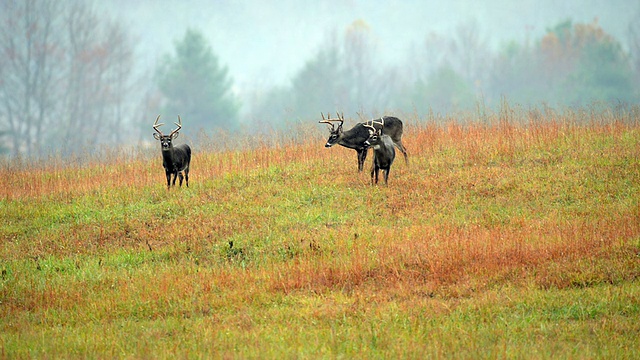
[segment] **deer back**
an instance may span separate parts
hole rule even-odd
[[[401,141],[403,133],[403,124],[401,120],[395,117],[389,116],[384,116],[379,120],[375,120],[367,123],[371,124],[377,129],[382,129],[382,134],[390,136],[393,142],[397,142]]]

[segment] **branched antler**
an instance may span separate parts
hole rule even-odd
[[[340,122],[338,126],[342,126],[344,121],[344,116],[343,114],[341,119],[340,114],[336,112],[338,119],[331,119],[330,114],[330,113],[327,114],[327,118],[325,119],[324,115],[321,111],[322,120],[318,122],[321,123],[325,123],[331,126],[331,131],[335,131],[335,126],[332,122]]]
[[[170,136],[172,136],[181,129],[181,119],[179,115],[178,116],[179,123],[173,123],[176,124],[178,127],[176,129],[171,132]]]
[[[160,117],[160,115],[159,114],[155,121],[153,127],[154,130],[159,133],[160,136],[163,136],[162,132],[157,128],[165,124],[163,123],[158,124],[158,121]]]
[[[160,136],[164,136],[164,135],[159,129],[160,126],[164,125],[164,123],[159,123],[158,125],[158,121],[160,117],[160,115],[159,114],[154,123],[153,128]],[[180,122],[176,122],[177,128],[172,131],[169,136],[171,137],[181,129],[181,119],[179,115],[178,116],[178,121]]]
[[[363,124],[363,126],[369,129],[370,135],[372,135],[376,133],[377,132],[376,128],[372,126],[367,124]]]

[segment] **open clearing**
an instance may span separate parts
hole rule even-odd
[[[0,358],[103,358],[314,358],[318,357],[395,358],[455,357],[460,358],[626,358],[640,352],[640,110],[531,111],[504,107],[482,119],[403,119],[410,164],[397,157],[387,186],[371,187],[368,170],[358,174],[355,151],[342,148],[323,149],[325,133],[314,130],[306,141],[285,140],[244,150],[201,151],[194,145],[189,187],[167,191],[160,157],[103,161],[90,161],[82,166],[40,165],[5,163],[0,170],[4,185],[0,190]]]

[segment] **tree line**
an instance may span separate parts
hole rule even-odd
[[[479,35],[481,31],[477,23],[471,22],[460,25],[450,37],[433,34],[426,36],[424,44],[412,52],[404,64],[380,68],[376,61],[376,49],[369,26],[360,22],[353,23],[341,36],[334,34],[294,77],[290,86],[268,92],[262,101],[252,104],[256,109],[255,116],[274,108],[283,110],[279,118],[304,119],[316,116],[319,109],[340,109],[351,114],[378,116],[381,112],[399,110],[420,115],[432,112],[444,113],[475,109],[480,102],[483,106],[498,107],[504,96],[508,101],[528,106],[582,106],[598,102],[621,104],[637,103],[640,98],[640,15],[629,27],[629,50],[625,51],[621,43],[602,29],[596,20],[590,23],[577,23],[567,20],[548,28],[541,38],[528,40],[523,43],[512,41],[493,51]]]
[[[80,1],[32,0],[10,1],[2,1],[0,14],[0,131],[3,135],[2,142],[4,151],[29,156],[40,156],[53,149],[70,153],[81,147],[94,148],[101,144],[120,143],[132,103],[128,101],[134,80],[131,75],[134,64],[132,43],[124,28],[116,22],[105,20]]]
[[[40,156],[52,151],[67,153],[100,149],[149,137],[150,120],[158,113],[181,115],[189,124],[189,128],[210,133],[220,131],[232,133],[255,127],[287,128],[291,123],[316,119],[321,111],[343,111],[352,116],[372,117],[396,111],[421,115],[431,112],[445,113],[472,109],[480,103],[484,106],[498,106],[502,98],[524,105],[579,106],[596,102],[635,103],[640,97],[640,13],[630,25],[626,46],[606,32],[597,22],[577,23],[567,20],[549,27],[542,37],[521,42],[512,41],[493,51],[482,36],[478,22],[465,22],[448,35],[426,34],[423,43],[410,50],[401,64],[380,65],[373,28],[363,20],[355,21],[344,29],[330,33],[288,83],[268,90],[245,90],[240,94],[233,91],[233,80],[202,32],[197,29],[188,29],[163,56],[152,73],[140,71],[141,65],[136,63],[134,38],[120,22],[102,16],[87,2],[75,0],[61,2],[54,0],[8,0],[0,6],[0,151],[14,155]]]

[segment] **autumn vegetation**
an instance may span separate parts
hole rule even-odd
[[[275,142],[248,139],[245,149],[199,151],[194,145],[190,187],[166,189],[159,151],[155,153],[89,159],[78,166],[56,158],[44,163],[2,162],[0,197],[0,358],[221,358],[315,358],[320,357],[395,358],[453,357],[460,358],[622,358],[639,351],[640,281],[640,126],[637,107],[558,110],[514,108],[505,103],[497,112],[465,114],[455,118],[403,116],[410,165],[395,163],[388,185],[371,186],[368,172],[357,173],[355,152],[343,148],[325,149],[323,128],[303,127]]]

